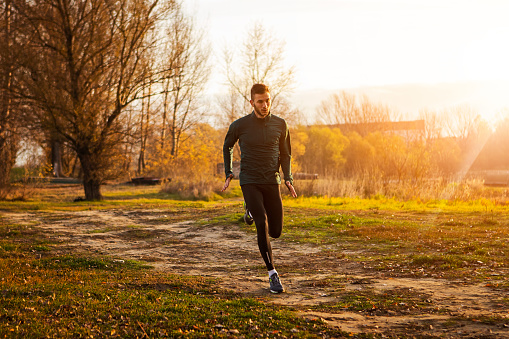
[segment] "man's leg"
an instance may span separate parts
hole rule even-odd
[[[270,236],[274,238],[279,238],[283,229],[283,203],[281,199],[281,194],[279,190],[279,185],[265,185],[264,196],[263,202],[265,207],[265,211],[267,215],[268,228]],[[274,293],[280,293],[285,291],[279,279],[279,276],[275,268],[269,271],[270,292]]]
[[[268,231],[269,235],[273,238],[278,238],[281,236],[283,224],[283,206],[280,191],[280,185],[266,185],[264,197],[264,205],[267,217],[268,225]]]
[[[256,225],[258,246],[263,259],[269,271],[274,269],[272,253],[268,231],[268,227],[267,216],[264,205],[264,195],[262,191],[263,185],[248,184],[241,186],[247,208],[250,211]]]
[[[269,235],[277,239],[281,234],[282,229],[283,213],[281,198],[279,189],[279,185],[243,185],[242,189],[247,207],[251,212],[257,229],[257,236],[259,249],[267,268],[269,274],[270,290],[273,293],[282,293],[284,289],[280,281],[279,276],[274,266],[272,252]]]

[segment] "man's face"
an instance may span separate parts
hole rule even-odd
[[[258,118],[263,118],[267,116],[269,114],[271,105],[271,100],[270,93],[265,93],[263,94],[255,94],[253,100],[249,101],[254,108],[255,114]]]

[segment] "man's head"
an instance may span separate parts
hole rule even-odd
[[[254,109],[255,115],[259,118],[264,118],[270,113],[271,101],[270,93],[269,89],[266,85],[262,84],[254,84],[251,89],[251,98],[250,102]]]

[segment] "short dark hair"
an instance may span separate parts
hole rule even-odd
[[[254,84],[251,89],[251,100],[255,100],[254,99],[255,94],[263,94],[267,93],[271,94],[270,93],[269,87],[264,84]]]

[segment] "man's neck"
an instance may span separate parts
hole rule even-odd
[[[255,115],[256,118],[260,119],[264,119],[270,115],[270,111],[267,115],[263,116],[259,114],[255,111],[253,111]]]

